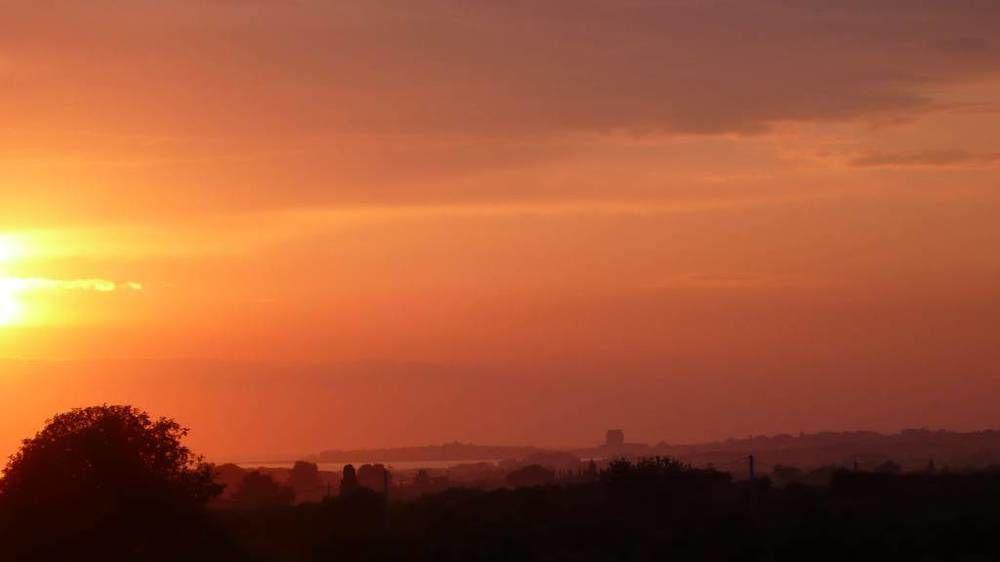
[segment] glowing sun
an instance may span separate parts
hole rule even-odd
[[[19,243],[10,237],[0,236],[0,327],[17,323],[23,317],[23,308],[17,298],[15,280],[7,275],[5,269],[6,264],[12,261],[22,253],[23,249]]]

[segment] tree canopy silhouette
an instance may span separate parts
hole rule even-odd
[[[252,471],[246,474],[240,486],[233,497],[233,503],[239,507],[248,508],[261,508],[291,505],[296,497],[292,488],[280,484],[269,474],[265,474],[258,471]]]
[[[10,458],[0,484],[0,498],[8,502],[37,504],[52,501],[62,502],[96,494],[121,497],[168,497],[203,505],[222,490],[214,483],[211,469],[180,442],[189,431],[170,418],[154,419],[147,413],[128,405],[106,405],[73,410],[56,416],[34,437],[24,440],[21,449]]]
[[[183,545],[204,547],[208,537],[202,518],[204,504],[221,491],[221,486],[213,482],[212,469],[180,442],[189,431],[170,418],[155,418],[131,405],[105,405],[74,410],[54,416],[37,435],[24,441],[20,450],[10,458],[0,483],[0,509],[8,519],[4,525],[15,539],[5,546],[19,551],[17,559],[55,559],[68,551],[84,557],[98,554],[107,560],[109,550],[133,559],[159,559]]]
[[[323,497],[325,487],[320,474],[319,469],[317,464],[311,462],[301,461],[296,461],[289,474],[288,486],[294,491],[296,501],[300,502],[305,501],[317,501]]]
[[[361,488],[354,465],[348,464],[343,467],[343,473],[340,485],[340,495],[345,496],[352,494]]]

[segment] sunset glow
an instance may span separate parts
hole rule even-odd
[[[22,317],[22,309],[16,295],[13,279],[7,275],[6,270],[15,258],[23,252],[20,246],[13,238],[0,235],[0,327],[11,325],[19,321]]]
[[[16,273],[16,271],[30,272],[32,268],[26,264],[39,262],[44,256],[43,249],[21,237],[5,236],[0,238],[0,326],[11,326],[23,324],[61,324],[75,317],[79,303],[69,309],[63,308],[67,295],[130,293],[141,291],[144,287],[141,283],[133,281],[119,282],[101,278],[56,278],[29,276]],[[85,317],[76,319],[88,322]],[[53,305],[53,301],[58,301],[59,305]]]
[[[893,430],[912,425],[971,429],[999,425],[1000,292],[1000,12],[992,2],[574,1],[191,1],[55,1],[5,3],[0,52],[0,101],[6,108],[0,139],[0,377],[0,456],[57,408],[115,400],[170,412],[192,428],[196,447],[217,459],[349,447],[449,441],[551,444],[588,443],[608,427],[625,426],[637,440],[681,442],[738,435],[858,428]],[[585,410],[587,422],[565,423]]]
[[[0,0],[0,460],[0,553],[0,560],[211,561],[656,560],[778,562],[809,560],[1000,560],[1000,281],[1000,0]]]
[[[19,321],[21,317],[21,306],[12,290],[4,286],[4,280],[0,279],[0,326],[4,326],[13,324]]]
[[[19,242],[12,237],[8,236],[0,235],[0,264],[4,264],[11,261],[23,253],[23,248]]]

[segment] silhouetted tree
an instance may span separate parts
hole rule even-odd
[[[357,491],[361,487],[358,480],[356,471],[353,465],[349,464],[344,466],[340,486],[340,495],[345,496],[349,495]]]
[[[813,486],[828,486],[836,475],[845,470],[840,467],[833,465],[825,465],[813,469],[807,472],[802,479],[802,483]]]
[[[418,489],[423,490],[428,489],[431,485],[431,477],[426,469],[419,469],[416,475],[414,480],[414,484]]]
[[[225,487],[219,497],[220,500],[224,500],[231,499],[239,488],[247,472],[248,471],[235,464],[231,463],[224,464],[215,466],[213,470],[215,481]]]
[[[320,499],[323,494],[323,484],[317,464],[303,461],[296,461],[290,472],[288,485],[294,490],[297,501],[315,501]]]
[[[800,483],[803,479],[805,475],[802,469],[797,467],[781,465],[780,464],[775,466],[772,472],[772,477],[778,485],[784,485]]]
[[[9,516],[10,543],[3,545],[14,549],[18,560],[69,559],[90,559],[99,555],[104,559],[176,559],[191,551],[209,552],[215,539],[204,519],[203,505],[220,492],[222,487],[213,481],[212,469],[180,442],[189,431],[169,418],[153,419],[149,414],[130,406],[106,405],[73,410],[53,417],[35,437],[25,440],[20,450],[10,458],[0,484],[0,509]]]
[[[246,474],[239,488],[232,498],[234,505],[244,508],[263,508],[290,505],[296,497],[292,488],[280,484],[269,474],[265,474],[258,471],[253,471]]]
[[[902,467],[897,463],[891,460],[887,460],[876,467],[875,471],[880,473],[891,474],[898,474],[902,472]]]
[[[361,466],[357,473],[357,479],[360,485],[378,493],[385,493],[388,473],[386,468],[381,464],[366,464]]]
[[[555,481],[555,475],[554,471],[540,465],[534,464],[519,468],[507,474],[506,479],[507,484],[513,487],[519,487],[538,486],[550,484]]]

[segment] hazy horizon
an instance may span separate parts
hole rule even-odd
[[[190,425],[193,449],[214,458],[446,441],[551,445],[594,442],[609,427],[623,427],[634,441],[693,441],[753,434],[840,429],[896,430],[915,426],[975,429],[1000,425],[1000,82],[1000,2],[718,0],[352,1],[51,0],[3,2],[0,63],[0,355],[29,363],[0,362],[0,454],[8,453],[59,410],[107,402],[131,403]]]
[[[453,366],[377,361],[313,364],[188,359],[70,361],[0,360],[9,375],[0,381],[0,406],[11,420],[0,429],[0,453],[12,453],[20,439],[33,435],[47,418],[66,409],[100,403],[131,403],[191,427],[190,443],[198,452],[218,461],[286,459],[332,449],[363,449],[432,445],[449,442],[558,448],[597,445],[608,428],[623,428],[630,442],[683,444],[784,433],[866,430],[892,432],[915,427],[969,431],[993,428],[995,397],[989,393],[993,377],[967,381],[968,386],[912,387],[905,379],[874,381],[863,375],[843,375],[822,385],[792,378],[792,373],[748,373],[736,378],[721,366],[675,363],[670,374],[631,369],[627,380],[610,368],[561,362],[526,370],[513,366]],[[571,382],[561,375],[567,371],[575,373]],[[935,395],[934,404],[926,400],[927,392]]]

